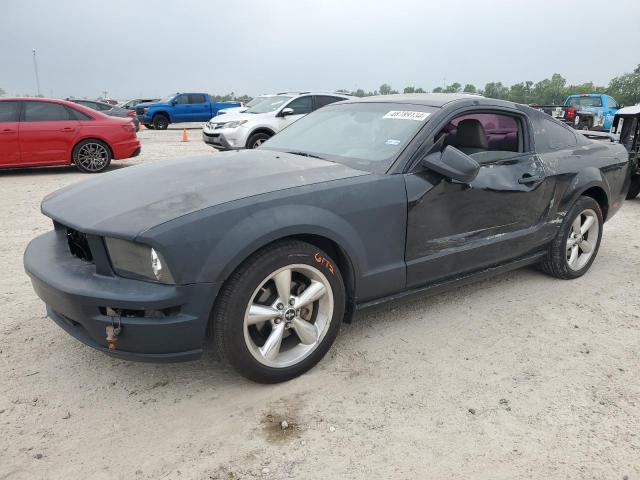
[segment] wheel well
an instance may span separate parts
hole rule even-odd
[[[257,128],[256,130],[252,131],[248,137],[247,138],[247,145],[249,139],[252,136],[259,133],[263,133],[268,135],[271,136],[275,135],[275,132],[267,128]]]
[[[608,208],[608,199],[606,194],[604,190],[600,187],[595,186],[585,190],[582,194],[582,196],[587,196],[593,198],[599,205],[602,211],[603,216],[603,220],[607,220]]]
[[[169,120],[170,120],[170,118],[168,114],[166,112],[160,111],[161,112],[157,112],[152,115],[152,121],[157,116],[163,116]]]
[[[73,159],[74,152],[76,148],[80,143],[84,141],[91,140],[98,141],[104,144],[108,149],[110,153],[112,159],[114,158],[114,154],[113,150],[109,144],[109,143],[99,138],[84,138],[75,143],[71,151],[71,163],[74,163],[74,157]]]

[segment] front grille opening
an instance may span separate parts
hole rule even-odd
[[[85,234],[74,229],[67,227],[65,231],[70,252],[74,256],[88,262],[92,262],[94,259]]]
[[[164,309],[147,309],[143,310],[123,309],[108,307],[99,307],[99,310],[102,315],[113,317],[130,318],[152,318],[158,319],[173,316],[180,312],[180,307],[172,307]]]

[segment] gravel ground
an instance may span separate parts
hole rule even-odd
[[[0,172],[0,214],[2,221],[0,296],[0,478],[116,479],[357,478],[367,479],[460,478],[555,478],[640,479],[640,236],[640,200],[627,202],[620,213],[607,223],[599,256],[588,275],[572,282],[556,280],[531,269],[517,271],[445,294],[366,316],[346,326],[328,356],[311,372],[286,384],[267,386],[252,384],[219,363],[211,351],[198,362],[169,365],[140,364],[112,359],[79,343],[49,321],[22,268],[22,252],[31,238],[51,228],[51,222],[39,213],[39,203],[46,193],[88,177],[71,168]],[[181,126],[164,132],[142,130],[143,154],[135,160],[114,163],[113,169],[190,154],[213,152],[201,142],[199,130],[189,130],[190,143],[181,143]]]

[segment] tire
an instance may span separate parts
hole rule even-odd
[[[163,114],[158,114],[153,117],[153,118],[152,122],[153,126],[156,130],[166,130],[168,127],[169,123],[169,119]]]
[[[224,284],[219,294],[212,315],[214,343],[221,357],[227,361],[242,375],[251,380],[261,383],[275,383],[289,380],[306,372],[322,359],[333,343],[339,331],[345,310],[345,289],[341,274],[334,261],[325,252],[309,244],[295,240],[285,240],[266,247],[254,254],[242,263]],[[279,299],[289,293],[291,303]],[[252,317],[250,310],[254,307],[259,308]],[[302,305],[299,310],[292,297]],[[280,287],[276,287],[275,276],[279,279]],[[289,284],[287,271],[291,272]],[[305,298],[310,301],[303,304]]]
[[[640,175],[632,175],[631,180],[630,187],[627,194],[626,199],[629,200],[636,198],[640,193]]]
[[[601,209],[598,203],[591,197],[582,196],[574,204],[565,217],[555,238],[550,245],[546,256],[539,265],[544,272],[559,279],[574,279],[580,277],[586,273],[597,256],[602,236],[603,218]],[[580,221],[580,225],[582,232],[579,236],[575,236],[578,218]],[[588,218],[593,218],[590,228],[585,231],[584,227]],[[574,249],[577,253],[574,260]],[[586,251],[588,245],[590,250]]]
[[[246,149],[253,149],[258,147],[272,136],[266,133],[255,133],[248,138],[246,145]]]
[[[110,147],[105,143],[99,140],[93,139],[87,139],[78,143],[74,148],[72,154],[72,161],[81,172],[86,173],[99,173],[107,169],[112,159],[112,153]]]
[[[153,125],[149,124],[144,124],[144,127],[147,129],[154,129]]]

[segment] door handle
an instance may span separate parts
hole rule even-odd
[[[60,130],[63,132],[74,132],[75,130],[75,129],[70,127],[66,127]]]
[[[540,175],[533,176],[526,174],[525,173],[518,181],[519,184],[526,184],[535,182],[540,181],[544,179],[544,176]]]
[[[3,134],[7,134],[16,133],[16,130],[10,129],[6,128],[8,129],[3,129],[2,132]]]

